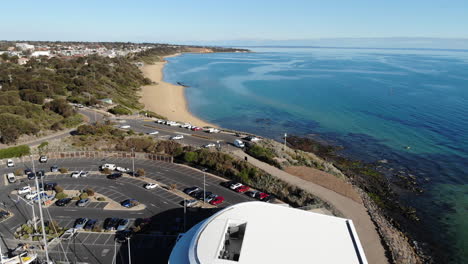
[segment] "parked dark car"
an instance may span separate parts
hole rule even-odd
[[[275,197],[273,195],[269,195],[263,199],[261,200],[265,202],[271,203],[275,201]]]
[[[189,195],[194,192],[200,190],[200,188],[196,186],[192,187],[186,188],[182,191],[185,193]]]
[[[86,230],[93,230],[96,225],[97,221],[96,219],[89,219],[84,228]]]
[[[228,188],[233,184],[237,182],[234,181],[229,181],[225,182],[221,182],[220,185],[224,187]]]
[[[27,175],[30,173],[32,173],[32,170],[28,168],[27,167],[24,171],[24,174]]]
[[[30,172],[27,174],[28,180],[32,180],[36,178],[36,174],[35,173],[31,171],[32,172]]]
[[[69,198],[65,198],[57,200],[55,204],[58,206],[64,206],[68,205],[71,201],[73,199]]]
[[[108,179],[112,179],[114,180],[118,178],[122,177],[122,173],[114,173],[107,176]]]
[[[43,170],[38,170],[36,173],[36,177],[39,179],[43,177],[45,177],[45,171]]]
[[[6,218],[11,214],[7,211],[0,210],[0,219],[2,219]]]
[[[43,188],[42,183],[39,183],[40,190],[41,189],[42,189],[46,191],[49,191],[54,190],[55,186],[57,186],[57,183],[44,183],[44,187]]]
[[[136,199],[128,199],[121,202],[121,204],[122,206],[127,208],[131,208],[136,206],[140,204]]]
[[[59,170],[58,166],[57,165],[53,165],[52,167],[51,165],[50,171],[53,172],[58,172]]]
[[[129,223],[130,223],[128,219],[120,219],[120,220],[117,227],[117,231],[122,231],[126,229],[129,225]]]
[[[196,198],[200,200],[203,200],[213,194],[212,192],[207,191],[204,193],[203,191],[197,195]]]
[[[191,193],[190,192],[190,196],[194,197],[195,198],[201,195],[203,195],[203,190],[199,190],[201,189],[195,191]]]
[[[110,231],[115,230],[117,227],[119,222],[119,218],[106,218],[104,222],[104,229]]]
[[[117,232],[115,237],[115,241],[119,243],[123,243],[127,242],[128,238],[129,240],[133,234],[134,233],[130,230],[125,230],[123,231],[119,231]]]

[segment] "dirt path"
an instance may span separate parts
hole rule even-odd
[[[302,179],[270,165],[256,159],[237,149],[233,154],[243,159],[247,155],[249,163],[265,171],[273,176],[277,177],[293,185],[297,186],[306,190],[332,205],[346,217],[352,220],[354,224],[365,253],[368,263],[379,264],[384,264],[388,263],[385,252],[374,224],[367,212],[367,210],[362,204],[355,201],[338,193],[306,180]]]

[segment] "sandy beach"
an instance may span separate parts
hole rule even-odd
[[[165,62],[157,62],[151,65],[150,64],[144,65],[141,69],[145,76],[157,84],[155,84],[142,87],[140,102],[145,105],[145,109],[156,113],[166,117],[170,120],[182,122],[187,122],[200,127],[209,126],[215,127],[215,125],[211,124],[196,117],[189,112],[184,92],[185,87],[168,83],[163,81],[163,67],[168,62],[164,61]],[[176,54],[171,56],[176,56],[180,54]]]

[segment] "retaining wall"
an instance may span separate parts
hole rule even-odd
[[[50,159],[76,158],[132,158],[132,152],[106,151],[72,151],[70,152],[50,152],[45,155]],[[154,154],[138,152],[135,152],[135,159],[143,159],[154,160],[172,163],[173,161],[173,157],[168,155]],[[28,162],[31,156],[33,160],[38,161],[41,155],[37,154],[33,154],[19,158],[11,158],[15,163],[19,163],[23,161]],[[0,166],[6,166],[7,160],[9,159],[0,159]]]

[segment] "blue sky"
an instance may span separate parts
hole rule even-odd
[[[35,0],[26,1],[17,0],[13,1],[2,1],[0,21],[0,39],[15,40],[56,40],[164,42],[213,42],[231,40],[278,40],[332,38],[355,38],[410,37],[453,38],[468,38],[468,0],[463,0],[387,0],[291,0],[287,1],[271,0],[230,1],[216,0],[168,0],[164,1],[150,0],[131,1],[113,0],[79,0],[75,1]]]

